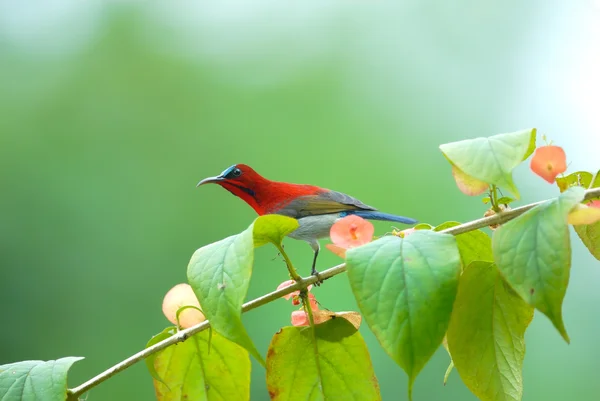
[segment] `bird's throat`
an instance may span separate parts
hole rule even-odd
[[[220,185],[229,192],[245,201],[248,204],[260,215],[264,214],[264,212],[260,206],[258,200],[257,195],[255,191],[240,184],[229,182],[224,182]]]

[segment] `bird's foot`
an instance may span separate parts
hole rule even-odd
[[[318,287],[323,283],[324,280],[320,277],[320,276],[319,272],[315,269],[313,267],[311,274],[312,276],[316,276],[318,280],[313,284]]]

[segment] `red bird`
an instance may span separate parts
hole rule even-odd
[[[331,226],[339,219],[349,215],[356,215],[366,219],[396,222],[407,224],[416,224],[416,220],[409,218],[380,212],[373,208],[346,194],[310,185],[293,184],[268,180],[260,175],[247,165],[237,164],[226,169],[218,176],[206,178],[200,181],[197,186],[212,183],[218,184],[250,205],[259,215],[272,214],[278,214],[296,218],[300,226],[288,236],[308,242],[314,251],[314,256],[311,275],[318,274],[316,270],[316,262],[320,247],[318,239],[329,236]]]

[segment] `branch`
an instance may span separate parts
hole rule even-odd
[[[168,338],[131,356],[82,384],[67,391],[71,397],[77,397],[81,395],[119,372],[124,370],[149,356],[177,343],[185,341],[189,337],[210,327],[210,321],[205,321],[192,327],[180,331]],[[325,280],[346,271],[346,264],[340,264],[319,273],[319,278],[315,275],[304,278],[290,286],[274,291],[243,304],[241,312],[246,312],[274,301],[290,293],[304,288],[321,280]],[[495,224],[502,224],[547,201],[541,201],[516,208],[488,217],[476,220],[440,231],[442,233],[457,235],[489,226]],[[595,188],[586,191],[584,200],[600,197],[600,188]]]
[[[82,384],[67,391],[73,397],[77,397],[81,395],[109,378],[151,355],[177,343],[182,342],[191,336],[207,329],[210,327],[210,322],[207,320],[189,328],[180,331],[168,338],[131,356],[108,369]],[[309,285],[316,283],[319,279],[323,280],[328,279],[346,270],[345,264],[341,264],[319,273],[319,277],[315,276],[304,278],[290,286],[274,291],[243,304],[242,308],[242,312],[246,312],[276,300],[290,293],[305,288]]]

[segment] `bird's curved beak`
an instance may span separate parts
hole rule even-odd
[[[220,176],[217,176],[213,177],[209,177],[202,180],[197,184],[197,188],[198,187],[205,184],[214,183],[218,183],[224,180],[224,178]]]

